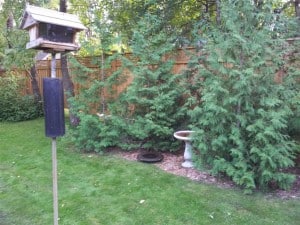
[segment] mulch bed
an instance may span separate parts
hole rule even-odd
[[[167,172],[178,176],[187,177],[187,178],[195,181],[209,184],[213,184],[219,187],[224,188],[236,188],[236,185],[231,181],[227,179],[219,178],[215,177],[210,174],[206,172],[200,171],[193,168],[183,168],[180,164],[184,161],[183,156],[183,152],[175,153],[164,152],[163,155],[163,160],[153,164],[161,169]],[[267,195],[273,197],[277,197],[283,199],[300,199],[300,169],[295,168],[290,171],[296,175],[296,180],[294,184],[291,189],[287,191],[283,190],[276,190]],[[137,158],[140,152],[138,151],[130,151],[128,152],[115,150],[110,153],[112,153],[128,160],[137,161]]]

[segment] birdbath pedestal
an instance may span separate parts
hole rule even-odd
[[[181,140],[185,142],[184,158],[184,162],[182,163],[182,167],[189,168],[193,167],[192,158],[192,153],[191,138],[191,134],[195,131],[185,130],[183,131],[178,131],[174,133],[174,137],[179,140]]]

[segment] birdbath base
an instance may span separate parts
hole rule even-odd
[[[186,161],[181,164],[182,166],[182,167],[186,168],[190,168],[194,167],[193,163],[189,161]]]

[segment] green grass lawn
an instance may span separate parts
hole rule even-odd
[[[289,200],[271,199],[261,194],[249,196],[243,195],[240,190],[221,189],[216,187],[191,181],[185,178],[165,173],[153,165],[131,162],[112,156],[102,156],[82,154],[63,147],[62,143],[58,139],[58,170],[59,210],[60,224],[69,225],[111,225],[160,225],[241,224],[276,224],[280,225],[299,224],[300,218],[300,200]],[[0,225],[44,225],[53,224],[52,203],[52,175],[51,152],[51,139],[45,137],[43,119],[17,123],[0,123],[0,216]]]

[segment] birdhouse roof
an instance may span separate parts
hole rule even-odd
[[[60,12],[53,10],[43,8],[30,5],[27,5],[24,13],[22,21],[20,27],[22,29],[28,29],[32,26],[36,24],[41,22],[51,24],[63,26],[73,28],[79,30],[83,30],[87,28],[81,23],[81,22],[78,17],[78,16],[71,14]]]

